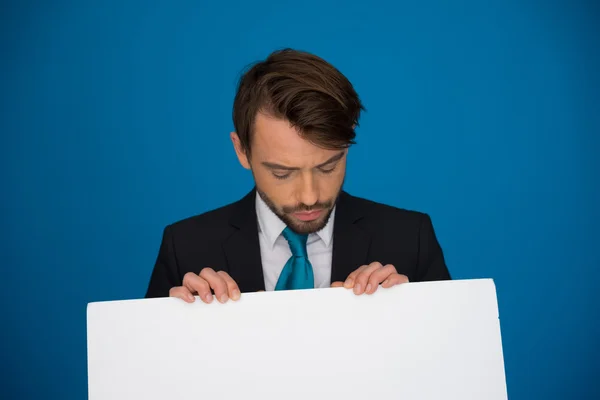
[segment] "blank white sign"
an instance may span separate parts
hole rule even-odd
[[[358,296],[343,288],[272,292],[247,293],[237,302],[204,304],[199,300],[191,304],[172,298],[89,303],[87,314],[89,400],[238,399],[282,400],[305,399],[411,399],[506,400],[507,396],[496,293],[493,280],[482,279],[404,284],[390,289],[379,289],[375,294]]]

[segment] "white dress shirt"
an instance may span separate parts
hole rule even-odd
[[[281,272],[292,254],[287,241],[282,234],[287,225],[275,214],[271,210],[257,193],[256,198],[256,210],[259,227],[259,238],[263,272],[266,291],[274,290]],[[333,224],[335,213],[335,207],[327,224],[322,230],[315,233],[309,234],[307,241],[307,252],[309,260],[313,268],[314,279],[316,288],[325,288],[331,285],[331,268],[333,241]]]

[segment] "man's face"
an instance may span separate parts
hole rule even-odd
[[[258,193],[274,213],[294,231],[298,233],[313,233],[323,228],[327,223],[341,190],[345,175],[347,150],[329,150],[321,148],[302,138],[294,128],[287,121],[278,119],[259,113],[256,119],[250,160],[242,151],[237,136],[233,132],[232,136],[238,157],[244,167],[252,170]]]

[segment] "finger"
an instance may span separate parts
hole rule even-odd
[[[204,268],[200,273],[200,277],[207,281],[214,292],[215,296],[220,303],[225,303],[229,298],[227,291],[227,285],[223,277],[216,272],[211,268]]]
[[[344,287],[349,289],[354,287],[355,282],[356,278],[362,271],[368,267],[368,265],[363,265],[357,269],[350,274],[349,275],[344,283]]]
[[[384,288],[389,288],[396,285],[409,282],[409,280],[407,276],[400,274],[394,274],[384,280],[381,286]]]
[[[195,299],[193,295],[186,287],[180,286],[178,287],[174,287],[170,289],[169,293],[169,297],[175,297],[183,300],[188,303],[192,303],[196,300]]]
[[[354,288],[354,293],[358,295],[363,294],[368,284],[368,281],[372,273],[382,268],[381,263],[377,262],[373,262],[360,272],[356,278]]]
[[[392,264],[388,264],[373,272],[370,276],[368,280],[367,286],[364,293],[370,294],[374,293],[377,289],[380,283],[381,283],[393,274],[397,274],[396,268]]]
[[[337,287],[342,287],[344,286],[344,282],[338,281],[334,282],[331,285],[332,288]]]
[[[189,272],[184,275],[183,282],[183,286],[187,288],[191,293],[197,293],[201,300],[209,305],[212,302],[213,298],[208,282],[194,273]]]
[[[221,276],[221,278],[226,282],[228,297],[235,301],[236,301],[240,299],[241,293],[239,288],[237,284],[233,279],[227,272],[223,271],[219,271],[217,274]]]

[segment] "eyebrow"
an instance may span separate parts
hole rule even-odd
[[[301,169],[297,167],[291,167],[269,162],[262,162],[262,165],[266,166],[267,168],[279,170],[294,171]],[[345,154],[345,152],[340,152],[329,159],[323,163],[316,166],[316,168],[321,168],[327,166],[340,160]]]

